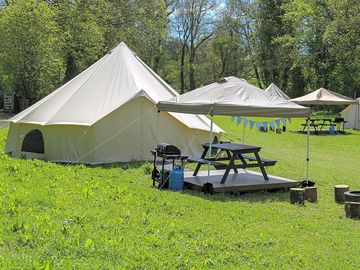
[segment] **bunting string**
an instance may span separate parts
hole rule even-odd
[[[278,128],[280,128],[281,124],[286,127],[287,123],[287,122],[291,123],[292,118],[282,118],[274,120],[268,121],[257,121],[249,120],[246,118],[233,116],[232,115],[231,120],[233,122],[235,121],[238,127],[240,125],[243,120],[244,122],[244,127],[245,129],[248,125],[249,126],[251,130],[255,125],[258,130],[263,129],[264,131],[268,131],[269,128],[274,131],[275,130],[275,126]]]

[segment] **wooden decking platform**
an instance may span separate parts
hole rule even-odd
[[[239,174],[230,173],[225,183],[221,184],[220,182],[223,175],[224,171],[220,170],[212,170],[209,177],[207,171],[200,171],[197,176],[192,176],[192,171],[185,172],[184,178],[184,182],[185,186],[191,189],[195,189],[200,190],[203,185],[208,182],[212,183],[215,192],[251,192],[267,190],[276,190],[283,189],[300,186],[301,181],[294,180],[283,178],[278,176],[268,175],[270,181],[265,181],[261,173],[256,172],[248,170],[239,170]]]

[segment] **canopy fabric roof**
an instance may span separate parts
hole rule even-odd
[[[343,105],[355,103],[356,101],[350,98],[335,92],[328,90],[324,88],[321,88],[308,94],[297,98],[292,99],[290,100],[298,104],[305,105]]]
[[[265,92],[278,97],[288,100],[290,100],[290,97],[287,95],[279,88],[273,83],[271,83],[265,90]]]
[[[208,115],[252,116],[269,117],[301,117],[306,116],[310,113],[310,109],[281,98],[269,95],[259,88],[248,83],[244,80],[236,77],[228,77],[223,80],[194,90],[179,96],[174,97],[166,101],[159,101],[158,106],[159,110],[186,113],[192,113]]]
[[[77,76],[44,98],[20,113],[10,119],[9,122],[20,123],[27,123],[43,125],[73,125],[90,126],[125,104],[134,99],[140,97],[145,97],[155,104],[162,100],[167,100],[179,94],[155,73],[122,42],[115,48],[99,60]],[[189,128],[204,130],[208,131],[211,121],[204,116],[172,113],[170,114]],[[219,127],[215,126],[214,132],[223,132]]]

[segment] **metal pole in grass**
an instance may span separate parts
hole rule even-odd
[[[310,143],[310,115],[307,119],[307,148],[306,165],[306,185],[308,185],[309,175],[309,159]]]
[[[246,143],[245,142],[245,126],[246,118],[244,118],[244,124],[242,138],[242,144]]]
[[[360,101],[359,99],[357,106],[357,123],[358,121],[357,129],[360,130]]]
[[[208,158],[209,158],[208,161],[208,176],[210,176],[210,164],[211,160],[210,162],[212,147],[212,140],[213,124],[213,115],[211,115],[210,130],[210,139],[209,143]]]

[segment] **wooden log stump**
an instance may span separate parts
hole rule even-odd
[[[335,185],[334,189],[335,195],[335,199],[336,203],[337,203],[341,204],[345,202],[345,194],[343,194],[347,191],[349,191],[349,186],[347,185]]]
[[[305,187],[305,199],[310,202],[314,202],[313,203],[317,202],[317,187],[313,186],[314,187]]]
[[[346,202],[360,202],[360,191],[346,191],[345,193],[344,191],[345,201]]]
[[[293,204],[297,204],[304,205],[305,201],[305,196],[306,198],[305,192],[306,194],[305,189],[301,188],[291,188],[290,191],[290,202]]]
[[[345,208],[346,216],[349,218],[356,219],[360,219],[360,202],[346,202],[345,204]]]

